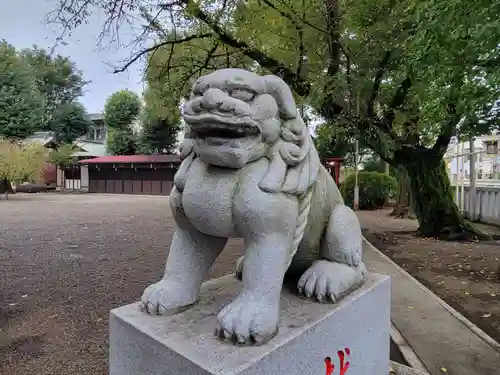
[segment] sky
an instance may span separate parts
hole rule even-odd
[[[97,13],[89,18],[89,23],[81,26],[75,30],[70,38],[65,39],[68,45],[56,47],[56,53],[69,57],[83,73],[84,79],[92,82],[85,87],[86,91],[81,101],[89,113],[102,113],[106,98],[116,91],[122,89],[129,89],[136,92],[140,95],[143,89],[142,78],[142,64],[138,63],[132,66],[124,73],[112,74],[113,68],[110,64],[116,66],[130,55],[130,47],[125,46],[132,40],[132,29],[122,29],[120,34],[122,47],[114,46],[109,39],[104,41],[99,48],[98,44],[98,38],[104,18]],[[56,6],[56,0],[0,0],[0,37],[17,48],[29,48],[35,44],[40,47],[49,49],[55,45],[56,38],[61,34],[55,25],[44,25],[44,17]]]

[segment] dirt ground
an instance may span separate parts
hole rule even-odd
[[[107,358],[108,315],[110,309],[137,301],[147,285],[158,280],[162,275],[173,225],[166,197],[102,195],[63,195],[53,194],[18,194],[10,196],[10,201],[0,201],[0,374],[19,375],[88,375],[108,375]],[[363,226],[372,228],[366,234],[369,240],[496,339],[500,340],[500,300],[495,294],[500,295],[500,245],[496,243],[485,245],[448,243],[425,239],[415,239],[411,234],[390,234],[395,230],[415,230],[415,221],[395,220],[386,216],[387,212],[359,212]],[[241,241],[231,240],[207,278],[217,277],[232,272],[236,260],[242,253]]]
[[[0,200],[0,374],[19,375],[37,374],[108,375],[107,358],[108,313],[110,309],[137,301],[145,287],[162,276],[166,254],[173,232],[167,197],[98,195],[18,194],[10,196],[10,201]],[[231,272],[234,264],[242,249],[240,241],[231,241],[207,278],[217,277]]]
[[[426,238],[416,238],[413,232],[418,228],[417,220],[401,219],[395,219],[389,216],[390,209],[376,211],[358,211],[358,217],[362,226],[365,237],[376,247],[383,252],[449,304],[497,341],[500,342],[500,241],[495,241],[472,243],[449,242]],[[481,229],[487,232],[499,234],[500,230],[491,226],[479,225]]]

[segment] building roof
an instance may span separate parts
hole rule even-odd
[[[90,113],[89,115],[88,113],[88,118],[92,121],[104,120],[104,115],[101,113]]]
[[[102,142],[86,141],[82,140],[78,140],[72,143],[80,149],[74,153],[73,152],[73,156],[87,156],[92,157],[90,156],[98,157],[107,156],[106,149],[106,145]]]
[[[79,161],[79,163],[86,164],[104,164],[117,163],[124,164],[131,163],[129,164],[138,163],[136,164],[145,163],[179,163],[180,159],[178,155],[125,155],[121,156],[105,156],[92,159],[87,159]]]
[[[55,133],[50,131],[45,131],[47,132],[36,132],[29,136],[25,138],[24,143],[28,144],[36,142],[40,143],[44,146],[46,146],[50,144],[57,144],[57,143],[55,139]]]

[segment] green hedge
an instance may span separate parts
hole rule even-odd
[[[363,209],[367,210],[380,208],[384,206],[390,198],[393,198],[397,193],[397,183],[396,179],[383,173],[360,171],[358,175],[359,195],[359,209]],[[355,180],[355,174],[351,173],[346,177],[341,186],[341,192],[345,202],[345,204],[352,208],[353,207]]]

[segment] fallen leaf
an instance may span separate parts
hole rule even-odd
[[[444,367],[440,368],[440,369],[443,373],[447,373],[447,369]]]
[[[412,306],[408,306],[409,309],[414,309],[416,307]]]

